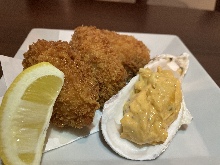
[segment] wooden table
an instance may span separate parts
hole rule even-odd
[[[98,27],[116,31],[149,33],[168,34],[178,35],[185,44],[202,65],[215,82],[220,86],[220,12],[217,12],[181,8],[177,8],[154,6],[149,6],[145,5],[107,2],[103,2],[88,0],[54,0],[50,1],[36,0],[23,0],[19,1],[11,0],[0,0],[0,54],[8,56],[14,56],[32,28],[70,29],[73,29],[78,26],[83,25],[93,25]]]

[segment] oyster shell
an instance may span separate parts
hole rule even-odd
[[[123,116],[123,107],[125,103],[129,98],[134,85],[139,78],[139,75],[137,75],[116,95],[115,95],[108,101],[104,105],[102,118],[101,125],[102,133],[105,140],[112,149],[117,153],[123,157],[134,160],[151,160],[156,158],[163,152],[164,152],[172,140],[181,125],[191,123],[192,117],[190,113],[186,107],[183,97],[181,107],[177,119],[172,123],[168,129],[168,136],[163,144],[153,145],[137,145],[127,140],[120,137],[121,125],[120,121]],[[163,69],[167,69],[172,70],[175,76],[182,80],[187,71],[189,63],[188,56],[190,56],[186,53],[181,54],[183,55],[177,56],[165,54],[160,55],[151,60],[145,67],[147,67],[156,72],[156,68],[159,66]]]

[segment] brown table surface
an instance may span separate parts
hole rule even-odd
[[[16,53],[32,28],[68,29],[73,29],[78,26],[83,25],[93,25],[98,27],[116,31],[149,33],[166,34],[173,34],[179,36],[184,43],[201,64],[216,83],[220,87],[220,12],[218,12],[181,8],[155,6],[151,6],[136,4],[105,2],[86,0],[88,1],[78,0],[54,0],[50,1],[36,0],[22,0],[18,1],[14,0],[0,0],[0,54],[13,57]]]

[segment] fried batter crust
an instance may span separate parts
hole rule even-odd
[[[56,42],[50,41],[50,42],[43,40],[38,40],[37,42],[30,46],[28,51],[24,55],[23,65],[25,69],[26,68],[37,63],[45,61],[49,62],[59,69],[64,72],[65,76],[64,85],[55,103],[53,112],[51,120],[52,123],[60,127],[69,126],[81,128],[92,123],[95,111],[100,107],[98,101],[97,103],[99,87],[97,82],[93,76],[90,71],[91,70],[90,66],[84,65],[84,62],[77,58],[73,58],[72,54],[74,53],[71,49],[68,43],[60,41]]]
[[[122,35],[106,30],[101,30],[94,27],[81,26],[76,28],[74,33],[70,42],[58,41],[53,41],[39,40],[35,43],[29,46],[29,50],[24,55],[23,66],[25,68],[43,61],[49,62],[64,72],[65,76],[64,85],[55,103],[51,121],[55,125],[59,127],[69,126],[79,128],[90,125],[92,122],[96,110],[103,106],[104,102],[108,100],[113,95],[117,93],[126,83],[130,78],[136,74],[139,68],[144,66],[149,60],[149,50],[143,43],[130,36]]]
[[[127,73],[121,62],[117,56],[105,34],[100,31],[100,33],[96,28],[90,27],[78,27],[75,31],[70,42],[72,49],[79,54],[85,63],[93,68],[94,76],[98,82],[99,86],[99,99],[98,101],[102,107],[105,102],[112,96],[118,92],[126,84],[127,78]]]
[[[123,66],[126,70],[128,75],[128,79],[133,78],[131,77],[135,76],[139,69],[148,63],[150,59],[150,54],[149,56],[150,51],[142,41],[139,41],[132,36],[125,35],[116,33],[112,31],[99,29],[95,27],[91,26],[81,26],[76,28],[73,37],[72,35],[72,40],[70,43],[73,47],[75,49],[79,49],[87,52],[91,52],[93,54],[98,55],[102,52],[107,50],[103,50],[103,47],[100,47],[101,44],[102,46],[105,42],[108,46],[108,51],[111,51],[110,58],[110,60],[114,56],[119,59]]]

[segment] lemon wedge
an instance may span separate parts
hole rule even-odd
[[[64,80],[64,74],[58,69],[49,63],[47,62],[43,62],[32,66],[26,69],[17,76],[6,92],[3,98],[0,108],[0,156],[5,164],[19,165],[40,164],[43,150],[46,133],[52,113],[53,106],[55,101],[58,96],[63,84]]]

